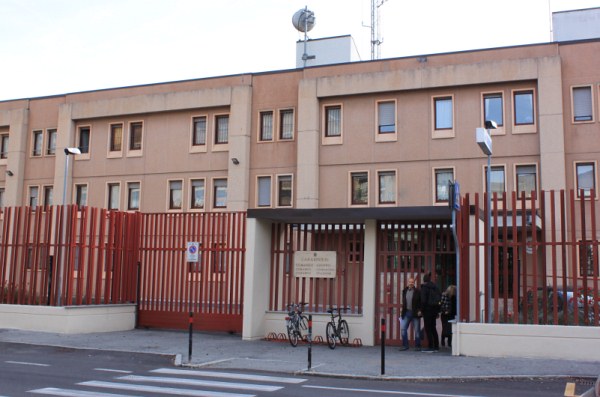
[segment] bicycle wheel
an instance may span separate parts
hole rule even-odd
[[[340,341],[342,345],[348,345],[350,340],[349,327],[346,321],[347,320],[341,320],[339,324],[339,331]]]
[[[332,323],[328,323],[326,327],[326,333],[327,343],[330,349],[335,349],[336,345],[336,335],[334,327]]]
[[[300,338],[304,340],[307,337],[308,333],[308,320],[307,316],[303,315],[299,318],[298,325],[298,334]]]
[[[298,343],[298,332],[296,331],[296,327],[294,324],[293,320],[288,321],[287,330],[288,337],[290,344],[294,347],[296,347]]]

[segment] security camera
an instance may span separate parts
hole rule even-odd
[[[65,148],[64,151],[66,155],[76,155],[81,154],[81,150],[79,148],[75,147],[71,147],[69,148]]]

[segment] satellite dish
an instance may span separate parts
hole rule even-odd
[[[292,16],[292,22],[294,26],[297,30],[306,34],[308,31],[312,30],[315,25],[315,19],[314,12],[310,11],[307,7],[299,10]]]

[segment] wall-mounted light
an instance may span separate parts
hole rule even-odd
[[[6,173],[8,176],[13,176],[14,174],[11,170],[7,170]]]
[[[239,160],[236,158],[232,158],[231,160],[234,165],[239,165]]]

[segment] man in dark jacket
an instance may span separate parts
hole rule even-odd
[[[400,320],[401,330],[403,345],[399,350],[404,351],[409,349],[408,332],[408,328],[412,323],[412,328],[415,335],[415,347],[420,350],[421,344],[420,332],[421,302],[421,293],[419,289],[415,287],[415,281],[412,277],[408,279],[408,285],[402,290],[402,308]]]
[[[439,351],[439,339],[436,326],[436,320],[438,316],[440,308],[439,303],[439,299],[436,297],[441,297],[440,291],[436,284],[431,281],[431,273],[427,273],[424,277],[421,287],[421,306],[423,315],[425,331],[429,345],[429,349],[422,351],[429,352],[435,352]]]

